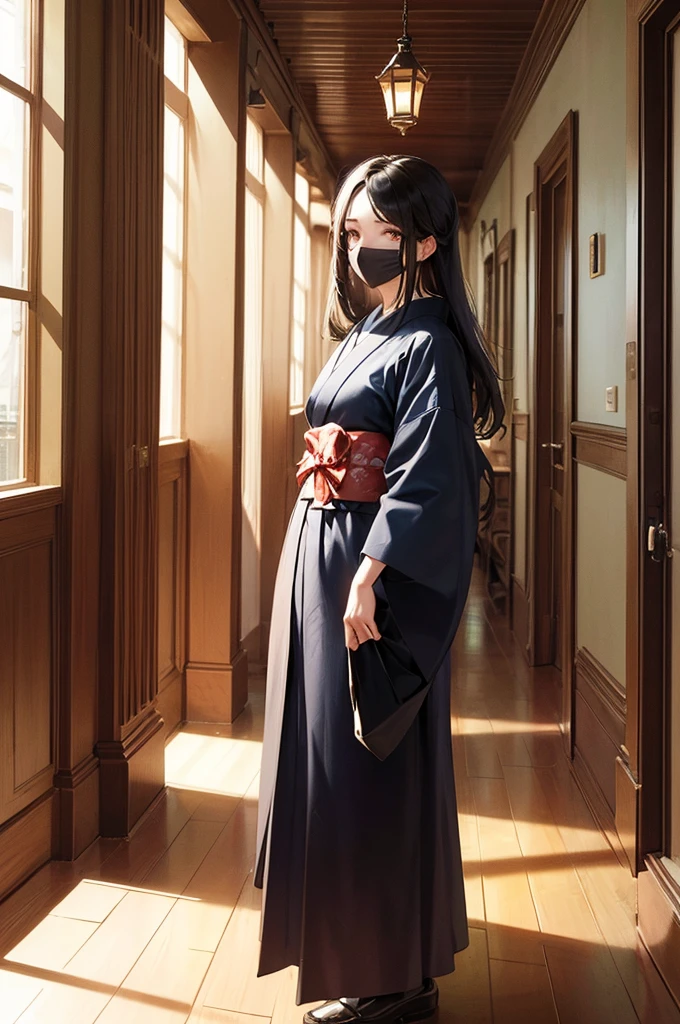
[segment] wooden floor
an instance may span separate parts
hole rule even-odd
[[[240,1024],[300,1022],[303,1009],[294,1005],[295,969],[256,979],[260,894],[252,885],[263,698],[260,691],[231,728],[187,727],[167,745],[167,791],[126,841],[98,840],[73,864],[55,862],[44,867],[0,907],[0,1024],[127,1024],[183,1021]],[[452,729],[471,943],[456,959],[456,972],[441,980],[440,1024],[502,1022],[612,1024],[680,1022],[680,1017],[635,932],[635,882],[593,820],[569,771],[556,722],[557,690],[551,670],[530,670],[503,624],[487,613],[480,580],[476,573],[465,617],[454,645]]]

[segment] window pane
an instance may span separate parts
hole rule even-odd
[[[0,88],[0,284],[18,288],[27,288],[28,167],[29,119],[29,109],[28,104]]]
[[[24,476],[24,404],[26,341],[28,310],[26,303],[8,299],[0,299],[0,484],[22,480]]]
[[[29,45],[30,35],[30,0],[0,0],[0,72],[8,78],[27,88],[30,87]]]
[[[262,384],[263,330],[262,310],[263,302],[263,211],[261,202],[246,188],[245,199],[244,355],[243,369],[242,448],[242,574],[241,603],[243,636],[247,635],[260,621],[261,484],[262,472]]]
[[[165,17],[165,38],[164,71],[166,76],[180,89],[184,92],[186,87],[185,78],[185,40],[181,34],[168,17]]]
[[[308,227],[297,214],[294,219],[294,268],[293,313],[289,400],[291,408],[298,408],[304,403],[304,392],[305,341],[307,318],[307,301],[310,284],[310,240]],[[298,174],[296,178],[296,199],[300,201],[297,185]],[[302,180],[307,187],[306,179]]]
[[[295,180],[295,194],[296,202],[302,207],[305,212],[309,212],[310,191],[307,179],[299,173],[296,173]]]
[[[184,138],[184,126],[181,120],[170,108],[165,107],[164,190],[163,209],[162,335],[160,411],[160,438],[181,436],[181,384],[183,316]]]
[[[259,125],[248,115],[247,121],[246,140],[246,167],[259,182],[263,182],[264,165],[263,156],[263,134]]]

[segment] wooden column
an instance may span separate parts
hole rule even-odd
[[[162,0],[105,0],[105,160],[104,277],[103,310],[104,315],[102,493],[102,590],[100,663],[99,742],[96,748],[100,758],[101,834],[124,836],[164,784],[164,749],[161,717],[156,709],[157,673],[157,567],[158,441],[161,305],[164,78],[163,71],[164,6]]]
[[[295,189],[294,143],[291,134],[281,128],[265,127],[265,171],[264,264],[262,442],[261,604],[260,659],[266,660],[274,587],[278,561],[292,506],[288,499],[294,476],[290,406],[290,352],[292,305],[293,247],[293,208]]]
[[[189,443],[188,663],[186,669],[186,704],[188,721],[232,722],[247,700],[247,659],[240,642],[241,458],[242,328],[244,203],[245,177],[244,28],[225,4],[223,15],[232,23],[224,41],[189,45],[189,93],[191,109],[192,157],[188,181],[185,400],[185,428]]]
[[[65,162],[63,386],[63,494],[59,590],[60,623],[60,688],[55,785],[60,793],[57,855],[65,859],[76,858],[99,832],[99,762],[94,752],[97,730],[100,559],[101,417],[103,150],[103,0],[92,0],[86,4],[70,0],[66,3]]]

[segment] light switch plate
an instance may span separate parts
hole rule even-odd
[[[616,386],[606,387],[605,396],[605,410],[608,412],[618,412],[618,387]]]

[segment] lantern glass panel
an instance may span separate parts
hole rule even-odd
[[[419,75],[416,80],[415,86],[414,107],[414,114],[416,118],[419,117],[420,107],[425,85],[425,81]]]
[[[387,118],[390,119],[394,116],[394,105],[392,89],[392,80],[390,75],[379,83],[383,92],[384,101],[386,106]]]
[[[396,115],[405,115],[412,113],[412,80],[413,72],[409,69],[395,69],[394,74],[395,110]]]

